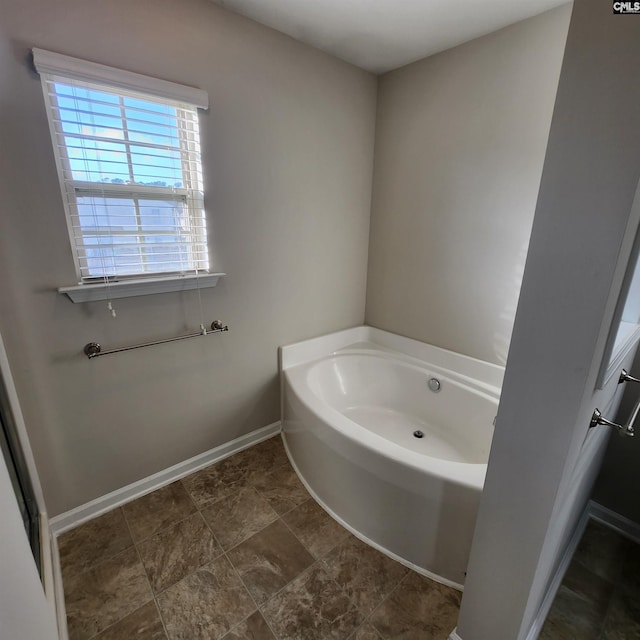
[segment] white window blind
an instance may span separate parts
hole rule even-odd
[[[198,116],[196,106],[162,96],[125,89],[120,82],[113,87],[91,77],[85,81],[78,72],[66,76],[54,69],[53,73],[40,70],[76,266],[81,280],[209,271],[209,260],[203,193]]]

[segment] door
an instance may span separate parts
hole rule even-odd
[[[27,468],[25,455],[31,455],[26,442],[24,451],[18,444],[18,426],[15,421],[20,415],[20,408],[17,403],[3,341],[0,334],[0,573],[0,638],[18,638],[22,640],[53,640],[58,638],[56,620],[52,603],[47,600],[40,573],[38,530],[39,521],[33,487]],[[37,475],[33,482],[37,483]]]
[[[0,547],[0,638],[10,640],[56,640],[58,636],[53,609],[47,600],[28,544],[12,484],[5,464],[4,457],[0,456],[0,539],[2,543]]]
[[[611,4],[590,0],[575,0],[569,30],[526,265],[482,501],[476,527],[457,631],[452,637],[467,640],[533,640],[542,601],[587,501],[612,428],[601,426],[588,428],[595,408],[612,417],[619,388],[614,370],[606,381],[600,373],[609,366],[608,337],[617,330],[616,311],[633,246],[639,218],[637,191],[640,169],[640,84],[637,71],[640,58],[640,23],[635,16],[613,16]],[[617,365],[630,364],[633,349]]]
[[[40,544],[40,533],[39,512],[34,493],[29,478],[27,468],[14,425],[4,380],[0,376],[0,453],[4,460],[19,509],[25,531],[38,571],[42,575]]]

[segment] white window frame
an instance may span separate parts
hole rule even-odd
[[[41,77],[62,193],[74,260],[80,285],[58,289],[61,293],[65,293],[76,302],[174,290],[181,290],[204,286],[215,286],[220,273],[207,274],[196,270],[195,274],[165,273],[141,273],[118,277],[116,282],[110,278],[108,284],[82,274],[72,223],[72,216],[78,216],[77,211],[71,211],[77,194],[81,193],[94,194],[98,192],[103,198],[108,196],[131,197],[134,193],[143,196],[146,192],[157,195],[158,199],[168,198],[177,200],[182,197],[189,200],[188,207],[200,207],[203,216],[202,189],[189,190],[189,171],[183,171],[185,188],[148,187],[131,184],[114,184],[76,181],[66,177],[58,149],[60,133],[56,131],[52,118],[53,107],[49,104],[47,84],[51,79],[84,83],[94,86],[99,85],[123,94],[132,94],[138,98],[148,97],[163,100],[173,105],[180,104],[203,109],[208,109],[208,94],[202,90],[135,73],[106,66],[39,49],[33,49],[34,65]],[[204,236],[204,246],[208,247],[207,238]],[[195,192],[195,206],[192,201]],[[195,275],[197,282],[192,281]],[[143,285],[148,281],[150,286]]]

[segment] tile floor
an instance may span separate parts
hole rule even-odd
[[[97,518],[59,537],[59,545],[70,640],[366,640],[446,640],[456,623],[461,594],[416,574],[359,541],[329,517],[310,497],[290,467],[279,436],[266,441]]]
[[[560,587],[539,638],[541,640],[640,640],[640,545],[634,543],[604,525],[592,520],[588,525]]]

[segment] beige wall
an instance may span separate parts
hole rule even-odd
[[[279,419],[276,346],[362,323],[365,318],[371,324],[493,362],[504,362],[510,337],[569,16],[568,8],[556,10],[380,77],[376,128],[376,77],[203,0],[90,3],[79,0],[0,0],[0,209],[0,331],[7,346],[50,513],[54,515]],[[118,300],[115,321],[102,303],[74,305],[54,291],[75,278],[38,76],[30,69],[29,50],[34,46],[190,85],[209,91],[211,108],[201,116],[207,209],[211,218],[213,269],[229,273],[216,288],[202,291],[205,321],[218,317],[231,326],[228,334],[130,352],[90,362],[80,353],[85,342],[97,340],[109,348],[192,331],[201,321],[197,293],[187,292]],[[374,140],[376,144],[375,187],[371,206]]]
[[[376,96],[376,77],[203,0],[152,0],[93,2],[82,0],[0,0],[2,51],[0,71],[0,331],[6,343],[50,514],[54,515],[279,419],[276,346],[363,323]],[[201,292],[206,321],[219,318],[230,325],[229,333],[110,356],[89,362],[80,351],[92,339],[111,347],[174,335],[197,328],[201,318],[195,292],[156,295],[117,301],[117,320],[110,317],[104,303],[74,305],[54,289],[76,282],[38,76],[30,69],[29,49],[34,46],[202,88],[209,92],[211,107],[201,118],[207,211],[211,215],[213,268],[229,273],[217,288]]]
[[[366,309],[366,323],[494,363],[505,364],[534,212],[570,14],[569,6],[564,6],[385,75],[379,80],[374,180]]]

